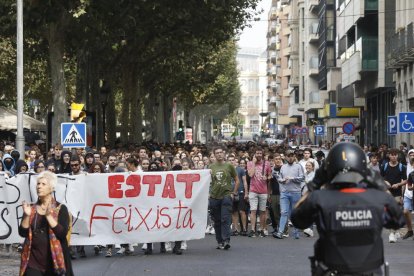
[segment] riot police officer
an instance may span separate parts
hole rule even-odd
[[[297,204],[292,213],[291,220],[294,226],[301,229],[309,228],[315,222],[320,236],[314,247],[314,257],[310,257],[312,270],[312,275],[381,275],[381,267],[384,263],[383,243],[381,235],[382,227],[397,229],[403,226],[404,222],[401,210],[392,196],[385,192],[386,188],[381,177],[373,171],[367,168],[366,158],[362,149],[357,144],[344,142],[336,144],[329,152],[325,165],[317,171],[314,181],[309,187],[309,192]]]

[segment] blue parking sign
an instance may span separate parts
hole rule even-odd
[[[388,135],[396,135],[397,133],[397,126],[398,128],[397,120],[397,116],[388,116],[387,123],[387,131]]]
[[[68,148],[82,147],[86,147],[86,124],[84,123],[62,123],[61,126],[61,143],[63,147]]]
[[[315,136],[324,136],[325,128],[325,126],[323,125],[316,125],[315,127],[314,125]]]
[[[400,133],[414,133],[414,112],[402,112],[400,113],[399,114],[399,119],[398,128]]]

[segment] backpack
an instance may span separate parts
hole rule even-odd
[[[399,164],[399,170],[401,174],[403,171],[403,165],[400,161]],[[384,174],[387,168],[389,163],[387,161],[384,165],[383,170]]]

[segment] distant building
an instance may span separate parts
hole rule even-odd
[[[266,54],[261,48],[240,48],[237,55],[237,60],[239,75],[239,81],[242,94],[240,107],[238,112],[242,120],[241,119],[242,124],[239,125],[239,132],[247,135],[248,136],[260,133],[265,121],[265,119],[258,114],[262,112],[267,112],[268,108],[267,103],[267,92],[266,88],[267,84],[266,73]],[[226,125],[224,130],[228,129],[228,132],[232,132],[234,127]]]

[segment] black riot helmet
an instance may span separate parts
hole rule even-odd
[[[329,183],[333,186],[339,186],[340,187],[349,186],[349,184],[356,184],[360,182],[365,179],[369,173],[368,171],[367,164],[366,156],[362,149],[357,144],[348,142],[342,142],[333,146],[329,152],[327,159],[326,157],[325,170],[326,170],[328,183]]]

